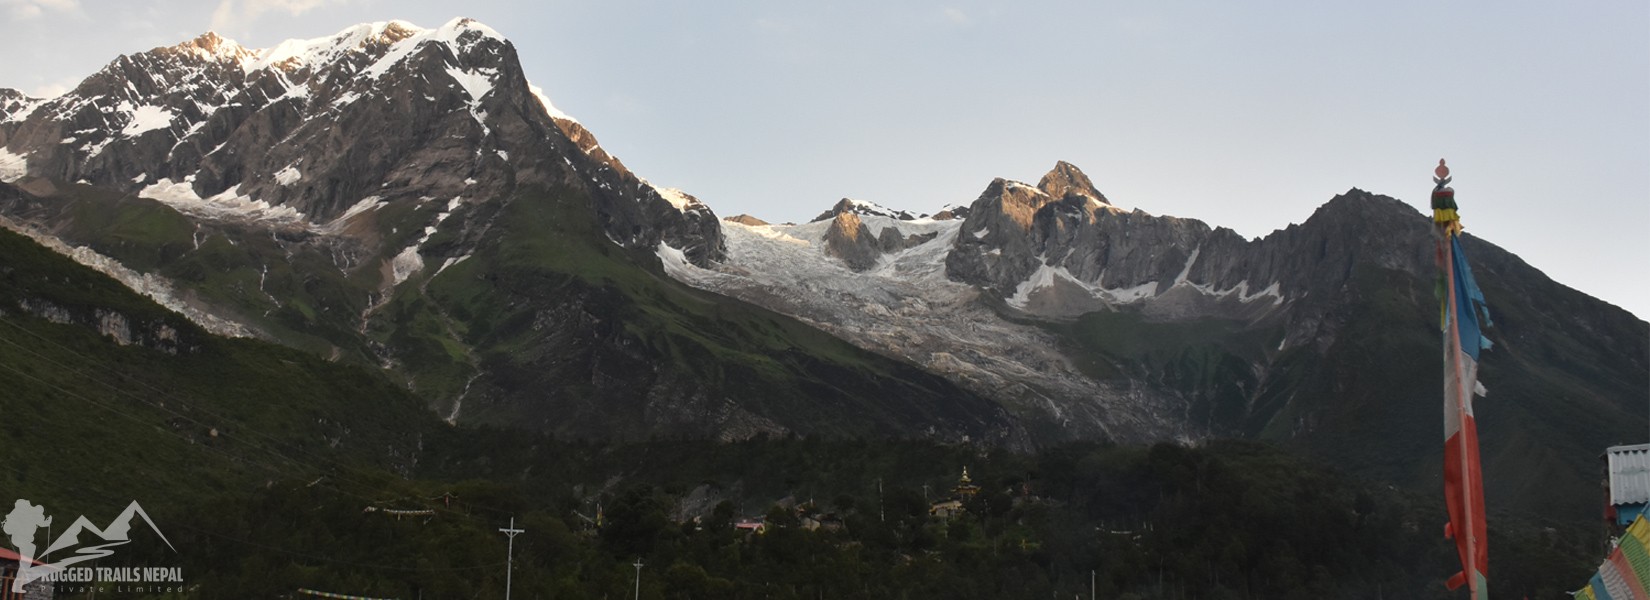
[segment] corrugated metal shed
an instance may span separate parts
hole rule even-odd
[[[1608,464],[1611,505],[1640,504],[1650,502],[1650,443],[1609,447],[1606,452]]]

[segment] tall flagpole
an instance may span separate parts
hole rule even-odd
[[[1476,527],[1472,526],[1474,522],[1472,495],[1479,482],[1471,480],[1471,475],[1466,430],[1468,422],[1466,404],[1474,390],[1467,389],[1462,373],[1459,342],[1458,297],[1455,282],[1453,244],[1450,245],[1446,269],[1448,296],[1447,309],[1449,329],[1447,334],[1454,344],[1446,342],[1445,346],[1454,364],[1451,383],[1456,387],[1456,410],[1461,429],[1456,436],[1462,477],[1462,508],[1467,526],[1466,534],[1467,555],[1473,560],[1463,566],[1470,597],[1476,598],[1478,591],[1476,566],[1477,546]],[[1446,232],[1446,244],[1453,234]],[[1462,535],[1458,530],[1455,535]]]
[[[1482,312],[1484,299],[1475,282],[1459,239],[1462,228],[1454,196],[1449,169],[1441,158],[1435,173],[1431,203],[1438,241],[1437,254],[1444,289],[1440,290],[1445,380],[1445,496],[1450,519],[1446,532],[1454,539],[1463,569],[1445,583],[1452,591],[1465,584],[1472,600],[1485,600],[1487,596],[1485,572],[1487,568],[1483,488],[1478,454],[1476,422],[1472,408],[1473,396],[1482,390],[1476,378],[1481,351],[1490,346],[1482,328],[1490,324],[1488,312]]]

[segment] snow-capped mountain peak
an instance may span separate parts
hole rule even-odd
[[[324,67],[351,53],[372,54],[374,46],[390,48],[368,70],[380,74],[424,43],[439,42],[453,46],[456,51],[466,51],[478,41],[484,39],[505,43],[507,39],[489,26],[468,18],[455,18],[432,30],[406,21],[394,20],[359,24],[346,28],[331,36],[308,39],[289,39],[267,49],[248,51],[241,55],[240,65],[247,72],[273,67],[289,73],[308,67],[314,69]],[[218,39],[216,34],[209,32],[197,41],[210,37]],[[234,41],[224,40],[226,45],[240,48]]]
[[[118,58],[62,97],[41,102],[24,97],[4,99],[5,123],[17,123],[0,138],[12,154],[24,157],[27,172],[139,191],[159,182],[190,182],[188,194],[161,195],[161,201],[180,196],[213,197],[231,192],[271,206],[290,205],[293,211],[325,221],[360,198],[318,199],[313,184],[330,186],[326,164],[347,162],[348,155],[305,158],[332,143],[328,154],[340,154],[339,141],[321,141],[350,131],[375,120],[401,120],[406,115],[383,115],[386,109],[413,113],[429,126],[479,130],[481,153],[510,156],[493,132],[497,104],[525,105],[517,100],[536,98],[555,117],[542,93],[530,93],[509,42],[497,31],[473,19],[456,18],[432,30],[399,20],[354,25],[327,37],[289,40],[255,51],[212,31],[177,45]],[[359,182],[381,172],[355,164],[344,185],[385,186],[385,181]],[[363,141],[385,160],[407,151]],[[473,124],[447,126],[443,114],[467,115]],[[455,129],[449,135],[473,137]]]
[[[177,53],[191,55],[202,61],[225,61],[239,63],[243,63],[257,55],[256,51],[246,49],[233,40],[227,39],[212,31],[208,31],[194,39],[169,48]]]
[[[357,25],[347,28],[332,36],[309,39],[289,39],[269,48],[254,52],[253,56],[241,63],[243,70],[249,72],[272,67],[291,72],[307,67],[323,66],[330,63],[343,53],[362,50],[369,43],[392,44],[425,30],[404,21],[390,21]]]
[[[366,235],[374,242],[431,224],[369,223],[397,210],[344,214],[370,197],[386,205],[424,206],[426,198],[499,198],[517,185],[575,185],[594,195],[610,237],[625,246],[653,247],[664,237],[698,263],[720,256],[722,246],[714,215],[688,194],[651,187],[600,148],[592,134],[552,104],[544,92],[527,81],[512,44],[496,30],[474,19],[456,18],[432,29],[397,20],[358,24],[324,37],[287,40],[266,49],[249,49],[212,31],[185,42],[117,58],[58,99],[33,99],[10,90],[0,92],[0,172],[8,181],[31,175],[104,187],[155,199],[195,218],[255,223],[322,234]],[[413,209],[412,218],[428,221],[444,213]],[[345,227],[339,219],[364,222]]]
[[[873,202],[848,198],[842,198],[829,210],[822,213],[810,222],[815,222],[827,220],[845,212],[863,216],[877,216],[903,220],[912,220],[916,217],[905,211],[897,211]]]

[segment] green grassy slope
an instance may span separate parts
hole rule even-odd
[[[416,399],[373,372],[262,342],[217,338],[111,280],[12,232],[0,230],[0,416],[0,486],[36,501],[50,501],[65,508],[84,508],[87,502],[124,498],[166,504],[204,490],[243,489],[272,478],[344,476],[361,467],[389,470],[410,468],[419,439],[437,425]],[[122,345],[100,331],[100,324],[126,322],[135,343]]]
[[[22,219],[48,224],[53,233],[71,245],[83,245],[140,272],[157,274],[173,281],[200,302],[278,342],[324,356],[334,356],[362,364],[376,364],[358,331],[358,319],[380,277],[374,268],[344,273],[337,266],[338,255],[360,251],[347,248],[328,248],[300,243],[314,234],[295,230],[274,232],[221,222],[196,222],[157,201],[92,186],[31,179],[18,186],[0,184],[0,208]]]

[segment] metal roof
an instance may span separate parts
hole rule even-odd
[[[0,547],[0,567],[7,567],[12,566],[22,558],[20,554],[6,548]],[[36,560],[31,560],[31,565],[45,565],[46,563]]]
[[[1650,443],[1609,447],[1606,452],[1608,464],[1611,505],[1640,504],[1650,502]]]

